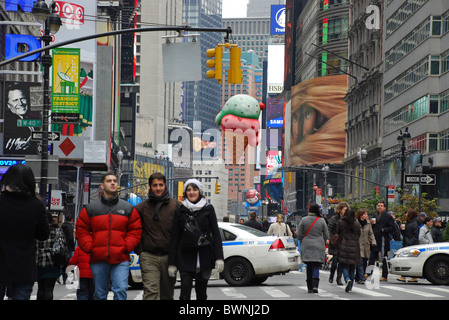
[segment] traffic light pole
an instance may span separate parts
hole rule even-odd
[[[16,61],[45,51],[51,49],[56,48],[75,43],[108,36],[124,34],[131,33],[152,32],[163,31],[173,31],[177,32],[181,35],[182,32],[221,32],[226,33],[225,42],[229,42],[229,35],[233,33],[231,27],[225,28],[195,28],[188,26],[175,26],[173,27],[158,27],[138,28],[117,30],[103,33],[95,34],[83,37],[75,38],[70,40],[64,41],[51,45],[47,46],[43,48],[36,49],[14,57],[0,62],[0,67]]]

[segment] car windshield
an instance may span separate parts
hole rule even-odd
[[[258,237],[263,237],[268,236],[267,233],[261,231],[254,228],[239,224],[235,224],[237,225],[233,225],[233,227],[243,230],[249,233]]]

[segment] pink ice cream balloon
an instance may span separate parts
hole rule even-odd
[[[248,95],[243,94],[239,94],[233,96],[226,102],[221,111],[216,117],[215,121],[217,125],[221,126],[223,132],[231,132],[237,134],[243,134],[248,140],[248,144],[255,148],[258,144],[258,139],[260,128],[259,117],[261,110],[263,110],[265,106],[263,103],[259,103],[256,99]]]

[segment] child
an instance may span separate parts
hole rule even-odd
[[[69,265],[77,265],[79,269],[79,287],[77,290],[77,300],[93,300],[94,288],[93,280],[93,276],[90,267],[90,255],[81,250],[80,246],[77,246],[73,255],[68,264]]]

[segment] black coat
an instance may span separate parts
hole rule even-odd
[[[37,281],[36,255],[35,240],[45,240],[49,237],[50,229],[45,207],[43,202],[35,198],[26,197],[23,193],[3,191],[0,196],[0,282],[5,283],[23,284]]]
[[[395,228],[394,221],[391,215],[385,212],[385,213],[376,216],[376,222],[373,226],[373,230],[376,240],[377,246],[373,249],[379,252],[382,252],[382,245],[384,242],[384,253],[390,251],[390,234],[393,234],[395,232]]]
[[[262,226],[259,222],[254,219],[249,219],[243,224],[246,226],[248,226],[256,229],[262,231]]]
[[[403,236],[403,247],[420,244],[419,243],[419,239],[418,241],[419,233],[419,226],[416,220],[414,219],[407,223],[404,230],[402,234]]]
[[[204,235],[205,234],[208,241],[208,245],[192,248],[184,248],[180,245],[185,223],[188,217],[192,212],[183,205],[176,209],[173,224],[172,236],[169,251],[169,265],[173,265],[177,267],[180,272],[195,272],[197,265],[197,258],[199,253],[200,267],[201,271],[214,269],[215,265],[215,260],[224,259],[223,253],[222,242],[217,222],[216,214],[213,206],[208,204],[196,212],[198,225]]]
[[[339,236],[339,243],[337,247],[338,262],[353,265],[359,265],[361,260],[359,239],[361,234],[361,227],[360,223],[356,220],[353,221],[353,225],[349,227],[347,220],[343,218],[338,221],[337,229],[337,233]]]

